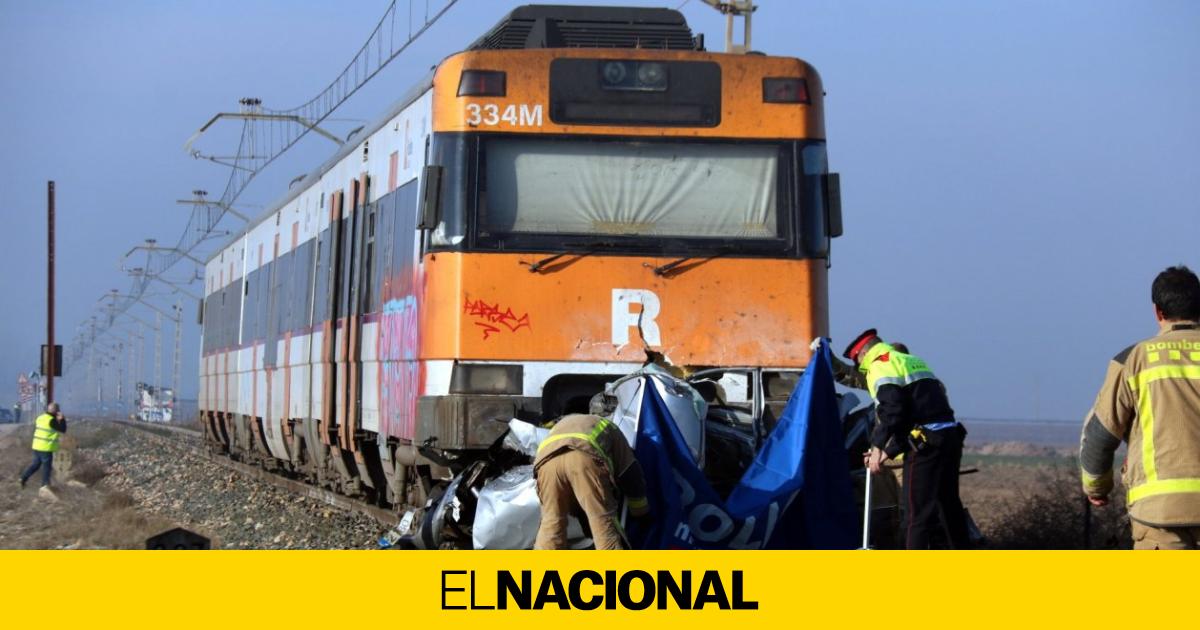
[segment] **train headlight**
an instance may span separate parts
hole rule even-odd
[[[450,394],[507,394],[520,395],[523,390],[523,367],[519,365],[485,364],[456,363],[452,371],[450,385]]]
[[[667,81],[667,73],[665,65],[661,63],[638,63],[637,76],[639,85],[641,89],[650,90],[665,90]]]
[[[633,91],[666,91],[668,87],[668,69],[666,63],[656,62],[645,62],[612,60],[600,62],[600,86],[606,90]]]
[[[606,86],[617,86],[621,85],[629,74],[625,62],[611,61],[604,64],[602,71],[602,78]]]

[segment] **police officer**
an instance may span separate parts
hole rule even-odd
[[[534,463],[534,469],[541,508],[541,519],[534,549],[564,549],[567,545],[568,517],[573,514],[585,518],[596,549],[624,549],[627,545],[619,520],[620,496],[625,495],[631,516],[640,517],[648,512],[644,475],[631,447],[619,429],[608,420],[596,415],[573,414],[562,417],[539,447]]]
[[[951,548],[961,549],[969,547],[967,519],[959,495],[958,479],[965,429],[955,418],[943,385],[922,359],[902,352],[879,338],[875,329],[869,329],[858,336],[843,352],[864,375],[868,391],[876,401],[877,422],[870,436],[871,449],[864,455],[864,465],[873,473],[879,473],[885,461],[904,454],[904,492],[907,502],[905,520],[905,547],[911,549],[927,549],[937,527],[943,525]]]
[[[1156,319],[1160,327],[1159,335],[1137,343],[1116,355],[1109,363],[1106,377],[1082,431],[1080,458],[1083,491],[1094,506],[1105,506],[1113,486],[1113,457],[1122,440],[1129,444],[1123,474],[1134,543],[1136,549],[1200,549],[1200,278],[1185,266],[1164,269],[1153,281],[1151,295]]]
[[[52,402],[46,407],[46,412],[38,416],[35,421],[35,428],[32,442],[33,458],[31,465],[24,470],[20,477],[20,482],[22,489],[30,477],[40,469],[42,470],[42,482],[38,495],[51,499],[55,498],[49,487],[52,473],[53,456],[59,449],[59,436],[67,431],[67,424],[64,416],[56,402]]]

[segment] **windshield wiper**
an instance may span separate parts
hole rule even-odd
[[[706,256],[685,256],[653,268],[653,273],[657,276],[665,276],[684,263],[688,261],[700,258],[706,261],[727,255],[736,252],[737,248],[731,245],[724,245],[716,248],[717,253]],[[650,266],[648,262],[644,266]]]
[[[617,244],[611,241],[591,241],[582,244],[583,251],[577,251],[569,250],[560,252],[544,258],[532,263],[526,263],[522,261],[521,264],[528,264],[530,273],[537,273],[547,266],[560,259],[566,256],[574,255],[579,259],[597,253],[601,247],[611,247]]]

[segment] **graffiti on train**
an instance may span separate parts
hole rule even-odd
[[[411,438],[414,434],[417,409],[417,400],[422,387],[423,370],[419,359],[419,310],[416,298],[411,295],[387,301],[384,306],[380,326],[381,394],[382,428],[385,434],[398,437]]]
[[[515,314],[511,307],[503,307],[500,302],[490,303],[484,300],[466,298],[463,307],[463,312],[470,317],[475,318],[474,325],[480,328],[483,335],[483,339],[487,340],[493,335],[505,332],[514,333],[522,328],[531,330],[530,316],[527,312],[520,315]]]

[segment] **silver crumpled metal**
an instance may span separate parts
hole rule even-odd
[[[488,481],[480,491],[472,533],[474,549],[531,549],[535,541],[540,521],[540,507],[532,465],[523,465],[511,469]],[[572,517],[569,522],[568,539],[573,548],[585,547],[590,544],[590,539],[584,537],[581,525]]]
[[[509,422],[509,432],[504,436],[502,445],[511,450],[525,454],[535,458],[539,444],[550,434],[550,429],[542,428],[527,422],[512,418]]]

